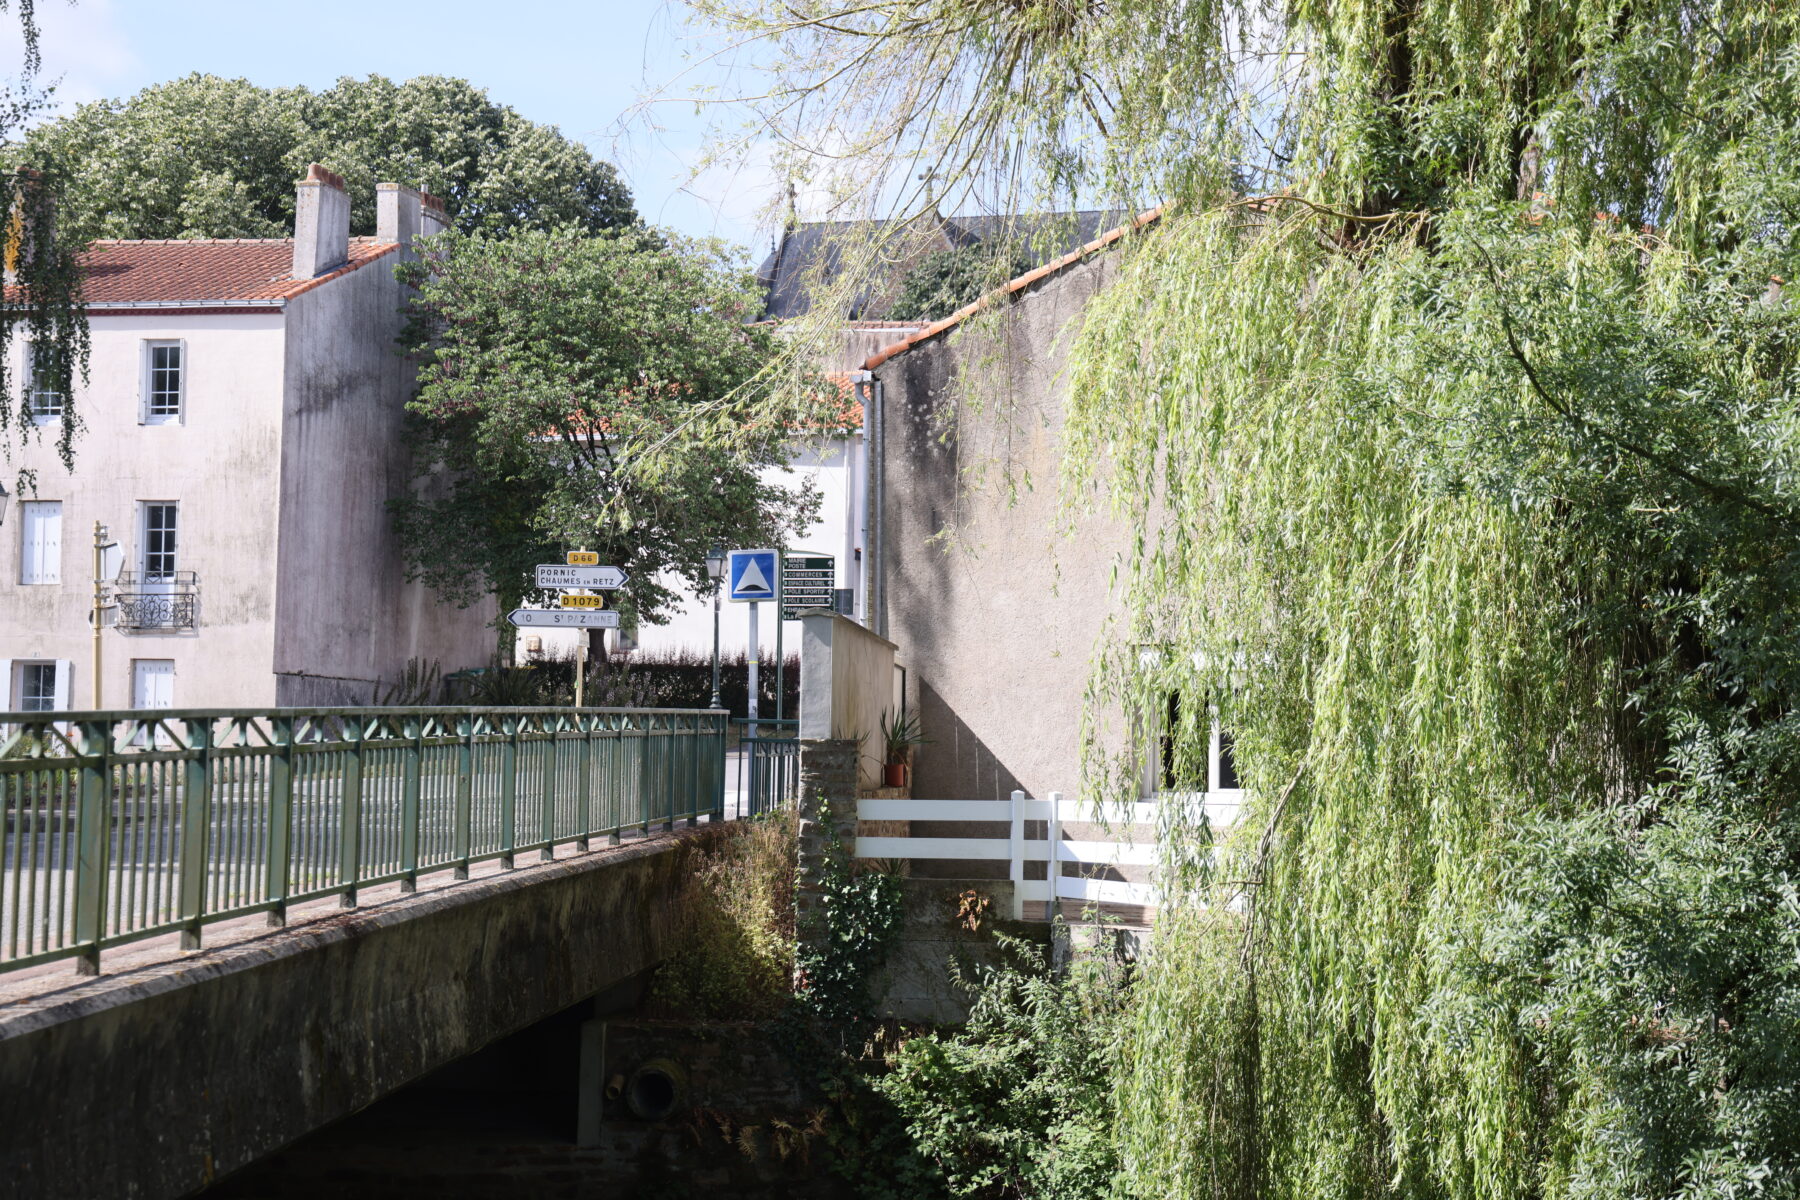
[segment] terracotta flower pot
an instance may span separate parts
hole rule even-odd
[[[903,763],[886,763],[883,767],[883,786],[889,788],[899,788],[906,787],[908,770],[907,765]]]

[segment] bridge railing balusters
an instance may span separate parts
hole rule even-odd
[[[177,935],[182,949],[198,949],[206,923],[262,912],[278,927],[293,905],[334,895],[348,908],[372,885],[397,881],[410,891],[421,874],[443,870],[465,879],[477,860],[512,869],[521,838],[547,861],[566,842],[587,853],[601,835],[616,845],[625,829],[642,833],[724,815],[726,714],[717,710],[370,709],[66,713],[0,713],[0,971],[72,957],[82,973],[97,972],[102,948],[161,935]]]

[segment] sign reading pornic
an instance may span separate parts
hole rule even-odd
[[[616,590],[624,587],[630,577],[619,568],[613,566],[538,564],[536,568],[536,586],[540,588],[585,588],[603,590]]]
[[[590,629],[619,628],[621,622],[620,613],[615,610],[581,609],[514,609],[508,616],[508,621],[516,627]]]
[[[834,608],[835,557],[827,555],[790,555],[784,559],[782,570],[782,620],[796,620],[802,609]]]

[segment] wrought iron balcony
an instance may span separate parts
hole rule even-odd
[[[197,627],[198,601],[198,582],[196,572],[175,572],[170,574],[146,576],[138,572],[122,571],[114,582],[114,599],[117,605],[116,628],[128,631],[191,631]]]

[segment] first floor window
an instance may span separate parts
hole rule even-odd
[[[145,502],[142,507],[143,515],[143,534],[141,554],[141,572],[145,582],[168,582],[173,580],[176,570],[178,506],[171,502]]]
[[[56,706],[56,664],[52,662],[27,662],[19,666],[19,697],[18,710],[23,711],[53,711]]]
[[[165,423],[178,421],[182,418],[185,372],[184,347],[180,341],[155,341],[146,343],[147,360],[144,417],[146,423]]]

